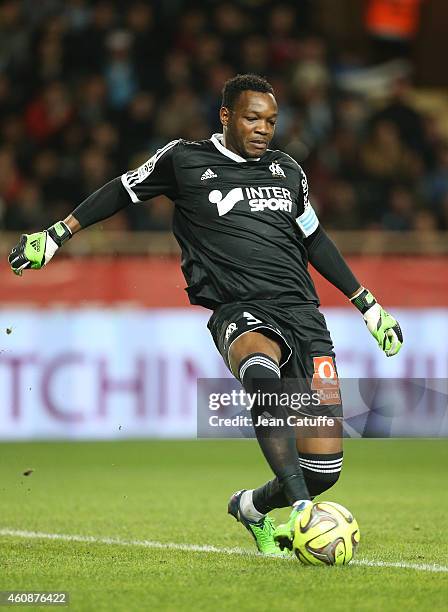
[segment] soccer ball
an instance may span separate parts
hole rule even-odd
[[[293,549],[296,555],[301,562],[308,565],[342,565],[347,564],[352,560],[360,539],[360,534],[357,522],[353,516],[345,507],[333,502],[317,502],[307,506],[304,511],[299,514],[296,520],[293,544]]]

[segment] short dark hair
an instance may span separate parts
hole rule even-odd
[[[225,82],[222,92],[222,106],[232,110],[240,94],[244,91],[255,91],[263,93],[270,93],[274,95],[274,91],[272,85],[264,78],[255,74],[239,74]]]

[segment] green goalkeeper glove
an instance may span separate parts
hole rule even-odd
[[[12,271],[17,275],[21,276],[24,270],[29,268],[34,269],[39,269],[46,265],[51,259],[59,247],[73,235],[67,225],[62,220],[44,231],[31,234],[23,234],[19,243],[12,249],[8,258]]]
[[[352,303],[358,308],[362,314],[365,322],[370,332],[376,340],[380,348],[384,351],[387,356],[392,356],[397,354],[401,348],[403,341],[402,331],[398,322],[379,305],[372,294],[367,289],[363,288],[360,292],[351,299]]]

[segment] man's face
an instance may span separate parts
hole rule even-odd
[[[264,154],[274,134],[278,110],[276,100],[272,94],[248,90],[242,92],[236,101],[233,109],[222,107],[220,111],[220,118],[224,128],[225,146],[242,157],[247,158],[258,158]]]

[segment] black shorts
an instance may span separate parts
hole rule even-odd
[[[326,324],[325,318],[314,304],[286,306],[273,300],[257,300],[249,302],[239,302],[222,305],[215,310],[207,325],[215,343],[230,371],[229,354],[232,343],[243,334],[253,331],[257,331],[277,341],[281,348],[280,370],[282,379],[308,381],[312,389],[319,387],[321,381],[332,377],[336,379],[337,393],[333,404],[329,399],[325,402],[329,409],[325,411],[335,416],[342,415],[342,410],[333,343]]]

